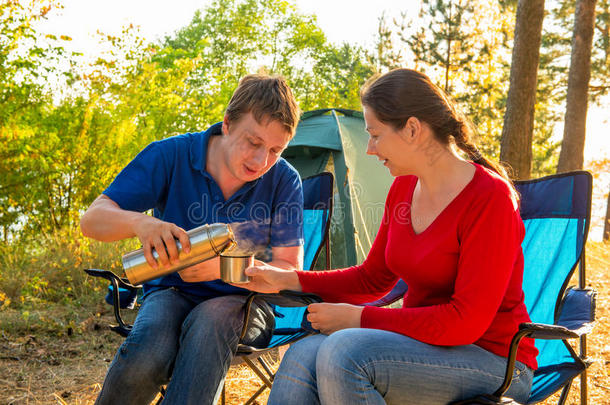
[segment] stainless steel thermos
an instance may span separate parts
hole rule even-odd
[[[122,256],[123,267],[127,278],[131,284],[136,285],[167,275],[193,265],[215,257],[219,255],[226,250],[232,248],[235,244],[235,238],[230,225],[217,223],[201,226],[193,229],[187,232],[189,236],[191,247],[191,251],[187,254],[183,251],[180,242],[176,241],[179,252],[179,260],[176,264],[165,267],[160,266],[156,269],[151,267],[146,260],[142,248],[134,251],[129,252]],[[158,259],[158,253],[153,249],[153,256]]]

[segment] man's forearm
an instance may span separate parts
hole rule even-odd
[[[299,266],[295,263],[291,263],[290,261],[280,259],[271,260],[268,264],[272,266],[287,270],[300,270]]]
[[[82,217],[80,223],[82,233],[86,236],[100,241],[109,242],[137,236],[134,230],[134,224],[143,219],[146,215],[138,212],[123,210],[115,203],[107,197],[100,197],[92,203],[92,204]]]

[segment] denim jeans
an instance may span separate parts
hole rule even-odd
[[[145,298],[137,316],[132,330],[119,349],[109,369],[96,404],[110,405],[125,404],[146,404],[152,401],[162,385],[168,384],[163,404],[214,404],[220,394],[223,381],[237,347],[243,323],[245,296],[231,295],[203,300],[171,288],[152,292]],[[271,308],[262,303],[251,308],[251,317],[249,332],[243,343],[257,347],[265,347],[271,335],[273,327],[273,314]]]
[[[292,345],[285,355],[274,381],[268,404],[273,405],[301,404],[305,405],[324,404],[402,404],[446,404],[451,401],[466,399],[480,394],[493,393],[502,383],[507,360],[475,345],[447,347],[429,345],[397,333],[382,330],[357,328],[341,330],[330,335],[315,335],[304,339]],[[521,363],[517,362],[512,385],[506,395],[523,403],[530,393],[533,372]]]

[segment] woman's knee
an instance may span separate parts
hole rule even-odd
[[[362,329],[345,329],[336,332],[328,336],[321,345],[318,351],[316,359],[316,366],[317,372],[320,378],[336,376],[337,372],[341,370],[356,370],[361,368],[360,362],[357,355],[362,352],[362,347],[358,347],[359,343],[358,339],[359,335],[358,333]]]
[[[285,376],[302,381],[309,381],[314,385],[316,378],[316,355],[320,346],[327,336],[323,335],[313,335],[290,345],[290,347],[283,358],[278,371],[278,375]]]

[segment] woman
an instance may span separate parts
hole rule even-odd
[[[369,139],[367,153],[376,156],[396,178],[387,196],[382,224],[366,260],[360,265],[344,269],[322,272],[286,271],[267,266],[248,268],[247,273],[253,278],[247,288],[263,292],[275,292],[283,288],[318,293],[326,302],[309,305],[308,321],[322,333],[299,341],[288,350],[277,374],[269,400],[269,404],[441,404],[495,391],[502,382],[506,366],[509,344],[520,323],[529,321],[522,293],[523,257],[521,246],[524,234],[516,192],[502,169],[482,156],[470,140],[471,126],[442,91],[423,74],[407,69],[396,69],[373,80],[362,90],[361,98]],[[521,342],[513,383],[506,395],[522,402],[528,398],[537,352],[532,339]],[[400,277],[410,286],[401,308],[362,307],[357,305],[375,300],[387,293]],[[461,158],[460,150],[469,160]]]

